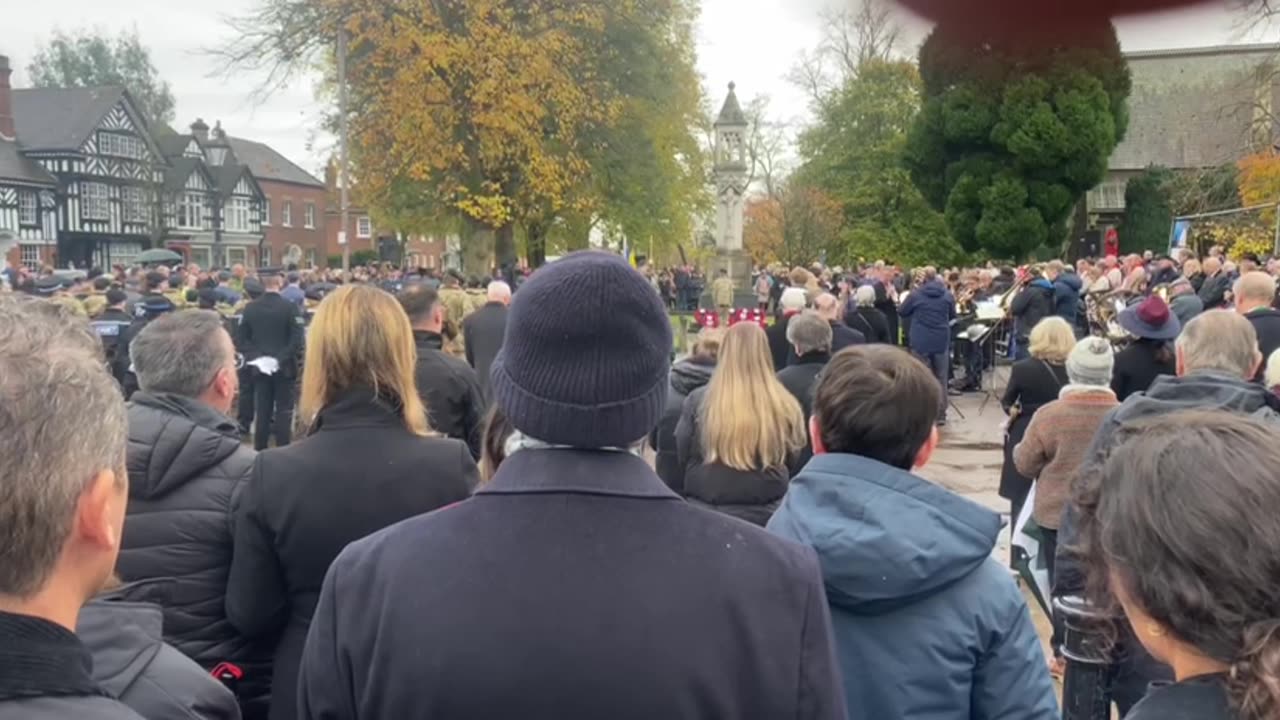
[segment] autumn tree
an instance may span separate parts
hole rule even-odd
[[[1271,204],[1280,204],[1280,155],[1272,151],[1247,156],[1238,162],[1239,171],[1238,182],[1239,195],[1244,206],[1251,206]],[[1263,210],[1260,214],[1263,224],[1274,225],[1276,218],[1275,208]]]
[[[984,250],[997,258],[1020,258],[1065,236],[1065,223],[1079,198],[1105,176],[1107,160],[1127,128],[1126,100],[1132,83],[1113,28],[1107,21],[1092,27],[1082,25],[1054,40],[1040,35],[1032,37],[1001,32],[975,24],[942,23],[921,46],[919,64],[924,86],[924,106],[910,133],[905,154],[913,180],[934,208],[944,212],[949,231],[966,251]]]
[[[689,120],[699,105],[692,59],[691,0],[627,0],[605,3],[576,0],[298,0],[263,0],[256,11],[233,22],[240,39],[222,50],[234,64],[267,65],[279,79],[319,61],[331,66],[334,37],[345,31],[350,49],[346,78],[351,92],[352,165],[366,203],[390,216],[429,220],[458,216],[469,229],[470,246],[493,247],[500,265],[514,262],[517,227],[536,262],[545,251],[545,238],[559,227],[609,222],[629,233],[649,232],[660,216],[679,213],[701,168]],[[659,110],[669,101],[675,112],[664,117]],[[407,200],[418,208],[396,207]]]
[[[757,196],[748,201],[744,220],[744,247],[755,261],[765,263],[779,261],[789,266],[806,265],[818,260],[825,260],[830,249],[837,240],[843,220],[842,209],[839,203],[818,189],[800,184],[789,184],[781,187],[775,196]]]
[[[38,49],[27,69],[33,87],[61,88],[105,86],[115,85],[125,87],[139,104],[146,117],[152,121],[173,122],[175,103],[169,84],[161,78],[152,62],[149,50],[142,45],[135,29],[112,37],[93,31],[81,30],[71,33],[56,30],[47,43]]]

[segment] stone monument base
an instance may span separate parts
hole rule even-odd
[[[734,308],[752,308],[757,306],[752,279],[753,266],[750,256],[742,250],[730,250],[718,249],[716,254],[708,263],[706,276],[707,290],[702,299],[703,307],[711,307],[710,287],[718,277],[721,269],[726,270],[735,287]]]

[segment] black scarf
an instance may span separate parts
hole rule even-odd
[[[104,691],[91,679],[92,662],[90,654],[74,633],[54,623],[34,617],[0,612],[0,701],[42,697],[106,695]]]

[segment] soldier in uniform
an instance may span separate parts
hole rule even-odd
[[[240,322],[239,334],[247,363],[266,358],[274,359],[278,367],[271,373],[256,368],[253,380],[255,410],[254,445],[258,451],[267,449],[273,430],[277,447],[289,445],[291,438],[298,360],[303,348],[304,336],[303,319],[299,308],[280,295],[284,280],[280,268],[265,268],[258,271],[265,293],[247,305]]]
[[[37,295],[63,307],[78,316],[86,318],[89,316],[81,302],[75,299],[69,292],[72,283],[71,279],[54,276],[47,276],[36,281],[35,290]]]
[[[102,315],[109,304],[105,296],[111,285],[111,278],[104,276],[99,276],[93,280],[92,290],[82,299],[83,306],[89,318],[95,319]]]
[[[244,310],[250,302],[261,297],[264,292],[262,285],[257,279],[247,278],[243,286],[244,292],[234,305],[219,304],[218,308],[226,317],[226,329],[233,339],[237,352],[244,356],[246,352],[241,336],[239,326]],[[241,434],[247,437],[251,431],[255,414],[254,391],[254,367],[245,365],[238,370],[240,388],[236,403],[236,418]]]
[[[454,272],[448,272],[444,280],[444,286],[439,292],[439,299],[446,312],[446,326],[444,334],[446,338],[450,339],[451,351],[460,355],[464,350],[461,328],[463,320],[469,313],[469,301],[466,292],[462,289],[460,276]]]

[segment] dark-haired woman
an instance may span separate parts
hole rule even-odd
[[[1154,657],[1172,667],[1176,682],[1154,689],[1126,715],[1127,720],[1273,720],[1280,716],[1280,531],[1274,512],[1280,504],[1280,431],[1240,416],[1221,412],[1195,411],[1174,414],[1122,430],[1114,449],[1084,477],[1077,500],[1081,511],[1082,549],[1088,561],[1089,586],[1096,602],[1119,604],[1139,641]]]

